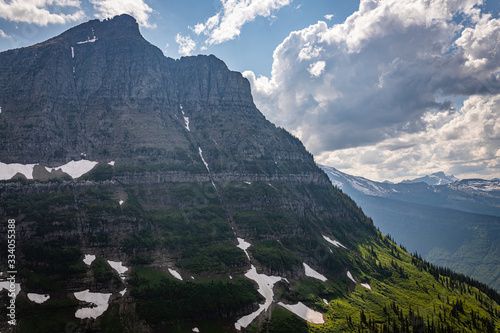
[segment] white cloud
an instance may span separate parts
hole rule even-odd
[[[343,149],[331,152],[325,152],[316,157],[318,162],[338,166],[344,171],[374,179],[384,180],[389,172],[395,181],[407,178],[409,170],[412,176],[418,176],[439,171],[459,175],[463,178],[478,177],[489,178],[498,177],[500,170],[500,125],[498,121],[500,117],[500,96],[473,96],[466,100],[460,113],[447,111],[436,113],[428,113],[423,116],[425,130],[415,133],[406,133],[396,138],[389,138],[369,146]]]
[[[157,25],[149,23],[150,16],[153,12],[152,8],[142,0],[89,0],[91,4],[93,4],[94,8],[97,12],[94,17],[101,19],[111,18],[118,15],[125,14],[130,14],[136,19],[139,25],[148,28],[155,28]]]
[[[196,48],[196,43],[188,36],[183,36],[179,33],[175,36],[175,41],[179,44],[178,53],[182,55],[189,56]]]
[[[291,0],[221,0],[223,8],[220,12],[210,18],[204,23],[197,24],[192,30],[198,35],[202,33],[208,35],[207,43],[211,45],[218,44],[231,40],[239,36],[243,25],[254,20],[259,16],[272,18],[273,11],[278,10],[284,6],[290,4]]]
[[[5,38],[7,39],[12,37],[8,35],[4,32],[4,31],[0,29],[0,36],[1,38]]]
[[[328,15],[324,15],[324,18],[328,20],[333,20],[331,19],[335,16],[332,14],[326,14]]]
[[[69,22],[79,21],[85,17],[84,13],[80,8],[80,1],[76,0],[13,0],[8,2],[0,1],[0,18],[10,21],[19,22],[33,23],[41,26],[45,26],[49,24],[65,24]]]
[[[365,170],[370,177],[378,167],[388,173],[385,177],[404,177],[404,173],[423,174],[423,170],[436,171],[441,170],[457,174],[498,174],[497,158],[500,137],[489,136],[486,141],[487,133],[497,133],[489,127],[481,127],[481,122],[473,122],[471,118],[496,114],[492,105],[498,105],[496,98],[500,92],[500,21],[474,7],[481,0],[441,0],[432,2],[387,0],[373,1],[361,0],[360,9],[342,23],[329,27],[321,21],[302,30],[291,33],[274,51],[271,77],[257,77],[251,72],[244,73],[251,83],[255,102],[261,111],[272,121],[286,128],[303,140],[307,148],[317,155],[319,161],[347,170]],[[461,130],[467,123],[479,130],[464,143],[450,138],[461,135]],[[466,100],[463,110],[455,111],[451,101],[457,98]],[[457,16],[467,18],[458,25]],[[486,149],[485,141],[491,142]]]
[[[324,61],[318,61],[309,66],[308,70],[311,75],[311,76],[318,77],[324,72],[326,66],[326,62]]]

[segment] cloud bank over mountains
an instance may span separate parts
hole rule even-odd
[[[481,10],[482,0],[438,0],[434,1],[362,0],[358,10],[341,23],[331,26],[321,21],[302,30],[292,32],[274,51],[272,77],[258,76],[249,71],[243,73],[251,83],[256,105],[271,121],[283,126],[299,137],[320,163],[334,166],[346,172],[381,180],[385,177],[401,178],[411,174],[418,175],[427,174],[441,170],[463,176],[498,176],[500,169],[500,57],[500,20]]]

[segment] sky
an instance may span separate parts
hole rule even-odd
[[[172,58],[201,54],[214,54],[225,62],[231,70],[239,71],[250,81],[255,104],[270,121],[286,129],[302,141],[318,163],[332,166],[347,173],[375,180],[401,181],[440,171],[462,178],[500,178],[500,0],[378,0],[345,1],[337,0],[210,0],[206,1],[110,0],[0,0],[0,51],[32,45],[57,35],[71,27],[92,19],[103,19],[124,13],[135,17],[145,38]]]

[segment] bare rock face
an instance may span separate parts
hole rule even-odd
[[[249,82],[238,73],[230,71],[222,61],[212,56],[187,57],[175,60],[164,57],[160,50],[147,42],[140,34],[135,20],[126,14],[104,22],[94,20],[76,27],[46,42],[29,47],[5,52],[0,55],[0,105],[3,111],[0,118],[0,136],[4,141],[0,151],[0,160],[4,163],[43,163],[49,166],[61,165],[86,153],[87,159],[101,161],[113,159],[122,165],[175,164],[204,168],[198,152],[203,149],[204,157],[214,170],[237,170],[253,168],[255,172],[279,173],[279,167],[273,162],[283,162],[286,167],[295,165],[296,160],[312,162],[300,142],[268,122],[256,108],[252,99]],[[254,161],[253,166],[243,166],[241,161]]]

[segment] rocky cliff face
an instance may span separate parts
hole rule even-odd
[[[203,150],[206,161],[216,170],[237,170],[249,168],[240,161],[255,161],[256,172],[277,172],[280,166],[273,163],[283,161],[285,167],[293,164],[294,160],[311,160],[299,142],[267,121],[253,104],[249,83],[238,73],[230,71],[223,62],[213,56],[188,57],[177,60],[165,58],[160,50],[150,44],[140,35],[137,24],[131,16],[123,15],[107,21],[94,20],[76,27],[44,43],[2,53],[0,57],[0,103],[2,107],[0,135],[4,140],[0,158],[3,163],[41,163],[51,166],[61,165],[73,159],[79,159],[83,152],[88,160],[103,161],[115,160],[117,165],[174,164],[203,167],[198,148]]]

